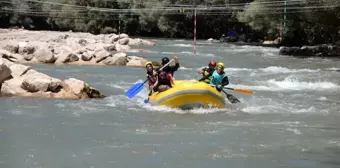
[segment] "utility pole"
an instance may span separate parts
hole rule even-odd
[[[195,5],[194,14],[194,55],[196,55],[196,7]]]
[[[284,24],[283,22],[284,32],[286,29],[286,10],[287,0],[285,0],[284,3]]]

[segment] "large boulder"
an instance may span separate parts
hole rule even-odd
[[[95,58],[97,63],[98,63],[107,58],[107,57],[111,57],[112,55],[111,53],[103,49],[99,50],[95,50],[94,53]]]
[[[73,93],[79,98],[104,98],[105,96],[97,90],[91,87],[86,83],[80,80],[74,78],[70,78],[66,80],[64,80],[63,84],[64,82],[63,86],[66,91],[69,91]]]
[[[56,59],[54,55],[54,49],[52,47],[48,46],[41,46],[36,50],[38,51],[34,52],[35,57],[39,62],[44,63],[53,63],[57,60]]]
[[[118,43],[122,45],[127,45],[129,42],[129,38],[123,38],[119,40],[118,39]]]
[[[138,38],[134,39],[130,38],[128,42],[128,45],[147,45],[154,46],[157,45],[153,42],[146,40],[145,40]]]
[[[121,52],[128,52],[130,49],[131,48],[127,45],[122,45],[118,43],[116,43],[115,46],[116,51]]]
[[[126,34],[124,33],[118,35],[119,37],[119,39],[128,38],[130,37]]]
[[[18,53],[19,47],[18,42],[16,41],[10,40],[12,41],[8,41],[3,48],[8,51],[12,53]]]
[[[0,49],[0,57],[3,58],[7,59],[13,62],[22,61],[23,59],[23,57],[19,54],[15,54],[8,51],[4,49]]]
[[[116,54],[111,57],[106,58],[103,62],[104,64],[109,65],[120,66],[124,66],[126,65],[128,61],[127,56],[125,53],[118,53]]]
[[[15,63],[9,66],[9,69],[10,67],[12,73],[11,74],[12,76],[16,78],[16,77],[20,77],[29,71],[31,68],[32,67],[20,64],[15,64]]]
[[[133,67],[145,67],[145,65],[147,61],[147,60],[141,57],[133,56],[128,56],[128,64],[127,62],[126,66]]]
[[[59,64],[66,63],[74,62],[79,60],[79,58],[76,54],[72,52],[70,48],[64,47],[63,47],[59,50],[62,50],[58,53],[57,58],[57,59],[55,63]]]
[[[2,82],[11,76],[11,70],[5,63],[1,57],[0,60],[0,86]]]
[[[24,59],[28,61],[32,59],[34,55],[31,55],[34,53],[35,49],[36,48],[32,45],[26,42],[19,42],[18,44],[19,46],[18,53],[24,56]]]
[[[81,55],[81,59],[84,61],[89,61],[93,58],[93,54],[88,52],[83,52]]]
[[[45,91],[57,92],[60,88],[62,83],[60,79],[49,77],[49,76],[31,69],[23,76],[23,81],[21,87],[29,92],[36,92],[40,91],[47,92]]]
[[[27,93],[23,88],[22,90],[21,86],[23,79],[21,78],[11,78],[13,79],[5,80],[2,84],[0,94],[2,96],[23,96]]]
[[[110,43],[114,43],[118,41],[120,38],[120,36],[115,34],[112,36],[111,36],[109,41]]]

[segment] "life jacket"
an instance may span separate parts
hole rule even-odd
[[[161,71],[158,76],[158,85],[167,85],[171,86],[170,78],[170,74],[164,71]]]
[[[210,82],[210,84],[214,85],[218,85],[222,84],[222,80],[226,74],[224,73],[226,72],[222,72],[222,74],[219,74],[216,69],[211,77],[212,77],[212,78]]]
[[[156,81],[155,71],[150,72],[148,71],[147,70],[148,79],[151,83],[155,83]]]
[[[215,71],[210,69],[211,68],[204,68],[203,71],[203,76],[207,76],[212,72],[210,71]],[[212,74],[211,76],[203,81],[206,83],[210,83],[210,82],[212,78]]]

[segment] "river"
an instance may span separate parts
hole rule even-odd
[[[7,168],[149,168],[153,167],[174,168],[204,168],[208,167],[221,168],[229,167],[238,168],[278,168],[282,167],[317,168],[338,168],[340,164],[339,158],[340,152],[340,60],[336,59],[309,58],[303,59],[278,55],[278,49],[252,46],[238,46],[227,44],[212,44],[198,40],[197,55],[193,55],[192,41],[178,40],[153,39],[158,45],[154,47],[142,47],[152,51],[152,53],[129,53],[138,56],[142,56],[152,60],[159,60],[164,56],[178,55],[181,67],[175,74],[175,79],[199,79],[197,72],[211,60],[223,61],[232,87],[237,87],[254,90],[254,96],[228,91],[241,100],[241,104],[233,105],[227,109],[200,109],[185,111],[160,107],[153,107],[142,103],[148,92],[144,90],[138,96],[130,100],[123,93],[138,80],[144,80],[146,70],[138,68],[115,67],[32,65],[35,69],[51,76],[63,79],[73,77],[86,81],[106,94],[107,98],[99,100],[50,100],[19,98],[0,98],[0,168]]]

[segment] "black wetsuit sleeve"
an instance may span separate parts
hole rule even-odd
[[[180,65],[178,64],[180,63],[176,63],[175,66],[171,66],[171,71],[173,72],[177,71]]]
[[[155,71],[155,72],[159,74],[159,72],[160,68],[156,68]]]
[[[228,85],[229,83],[228,77],[226,75],[223,80],[223,81],[222,85],[221,83],[222,87]]]
[[[213,72],[211,72],[207,75],[202,77],[199,81],[203,81],[203,80],[207,79],[212,76]]]

